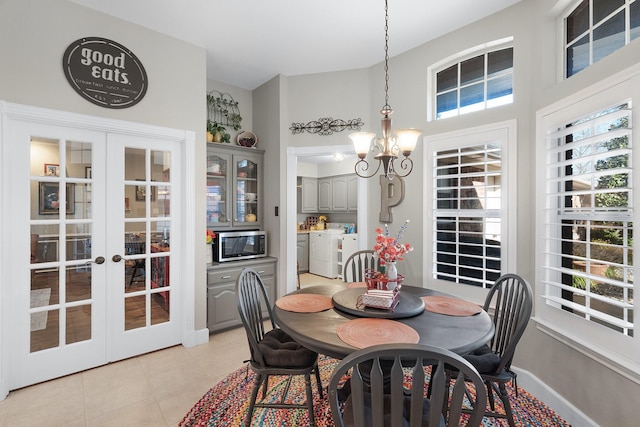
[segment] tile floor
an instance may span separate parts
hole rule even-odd
[[[243,328],[235,329],[210,335],[208,343],[190,348],[178,346],[129,359],[10,392],[9,396],[0,403],[0,427],[60,426],[70,427],[81,426],[128,426],[145,427],[176,426],[193,405],[212,387],[231,372],[242,366],[249,353]],[[301,287],[325,283],[328,279],[309,274],[301,274]]]

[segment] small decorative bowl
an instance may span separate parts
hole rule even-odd
[[[256,145],[257,143],[257,137],[253,132],[249,131],[243,131],[238,134],[237,139],[237,144],[244,147],[252,147]]]

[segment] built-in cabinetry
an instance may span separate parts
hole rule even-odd
[[[347,210],[350,212],[356,212],[358,208],[358,182],[359,178],[356,174],[347,176]]]
[[[305,273],[309,271],[309,233],[298,233],[297,238],[297,253],[298,271],[301,273]]]
[[[267,257],[253,260],[237,261],[226,263],[214,264],[207,269],[207,280],[208,310],[207,325],[210,332],[218,331],[241,325],[236,299],[236,282],[243,269],[249,267],[257,271],[266,286],[268,295],[272,304],[276,301],[276,270],[277,258]],[[266,317],[266,306],[262,310]]]
[[[301,177],[301,207],[300,212],[305,213],[314,213],[318,212],[318,182],[317,178]]]
[[[357,211],[357,191],[358,177],[355,175],[344,175],[321,178],[318,179],[318,212],[322,213],[333,212],[353,212]]]
[[[355,252],[358,251],[358,234],[345,234],[341,236],[338,245],[338,277],[342,280],[344,277],[344,265],[349,257]]]
[[[332,211],[333,203],[332,178],[319,178],[318,181],[318,212],[328,212]]]
[[[207,151],[207,227],[215,230],[230,228],[259,228],[263,222],[262,199],[262,184],[264,151],[255,149],[218,144],[208,144]]]

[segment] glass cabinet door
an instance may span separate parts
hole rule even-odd
[[[234,156],[234,174],[236,197],[236,201],[234,205],[234,222],[243,225],[248,225],[261,222],[261,212],[258,211],[259,179],[259,169],[260,163],[257,158],[248,155],[244,156]]]
[[[207,224],[209,227],[222,226],[228,226],[230,222],[229,210],[231,201],[228,191],[228,179],[230,179],[230,155],[220,154],[212,154],[207,157],[207,200],[206,204]]]

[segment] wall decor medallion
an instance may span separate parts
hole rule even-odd
[[[97,105],[107,108],[118,109],[130,107],[140,102],[145,95],[148,87],[147,74],[140,60],[126,47],[114,41],[98,37],[85,37],[75,41],[68,46],[63,56],[63,67],[64,73],[69,83],[77,93],[87,100]]]
[[[315,121],[308,122],[307,124],[299,123],[292,123],[292,126],[288,129],[292,130],[292,134],[299,134],[305,131],[315,134],[324,135],[331,135],[335,132],[340,132],[346,129],[359,131],[364,124],[359,118],[349,120],[335,119],[329,117],[327,118],[321,118]]]

